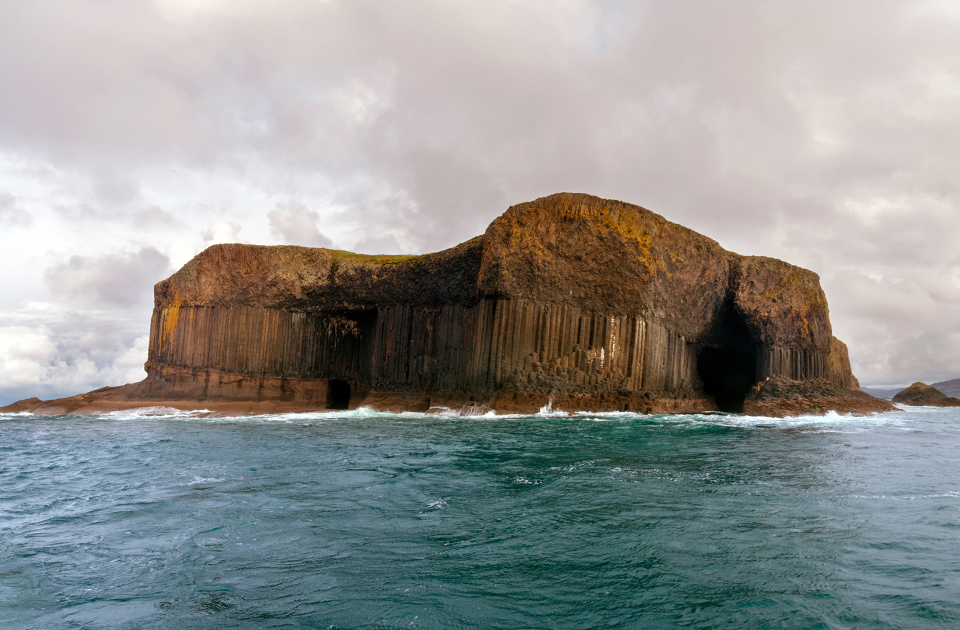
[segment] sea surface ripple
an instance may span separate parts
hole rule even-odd
[[[12,628],[960,628],[960,413],[953,409],[914,408],[863,418],[833,415],[782,420],[715,414],[666,416],[543,413],[532,416],[391,415],[366,411],[229,418],[164,410],[56,417],[0,415],[0,627]]]

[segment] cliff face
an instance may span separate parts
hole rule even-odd
[[[210,248],[157,287],[148,365],[155,395],[229,396],[230,384],[241,377],[236,396],[265,396],[256,379],[319,381],[319,390],[331,379],[344,380],[352,390],[351,405],[365,400],[392,407],[423,407],[433,403],[482,403],[506,410],[542,406],[550,396],[568,406],[603,408],[741,409],[752,387],[771,376],[798,382],[824,380],[837,392],[857,390],[843,344],[832,337],[826,301],[816,274],[773,259],[732,255],[712,240],[637,206],[583,195],[560,194],[511,207],[478,238],[445,252],[420,257],[371,257],[319,249],[225,245]],[[338,404],[322,391],[312,394],[315,403]],[[205,389],[196,390],[201,372]]]
[[[826,300],[814,273],[777,260],[729,254],[714,241],[638,206],[577,194],[563,193],[514,206],[491,224],[484,235],[447,251],[423,256],[365,256],[325,249],[218,245],[207,249],[168,279],[156,285],[147,379],[109,394],[118,400],[281,401],[305,408],[339,408],[364,404],[391,409],[425,409],[432,405],[484,405],[503,411],[534,411],[551,400],[563,409],[662,411],[746,410],[760,413],[805,412],[800,401],[823,396],[861,400],[848,410],[874,411],[851,374],[845,346],[832,336]],[[760,383],[777,382],[765,395]],[[781,409],[776,401],[794,401]]]

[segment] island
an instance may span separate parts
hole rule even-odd
[[[862,392],[851,370],[846,346],[833,336],[826,298],[815,273],[772,258],[740,255],[724,250],[717,242],[639,206],[584,194],[560,193],[510,207],[482,235],[445,251],[417,256],[365,255],[336,250],[291,246],[213,245],[156,286],[145,380],[52,401],[26,399],[4,409],[44,414],[98,412],[154,405],[231,414],[354,409],[361,406],[384,411],[424,411],[443,408],[472,413],[533,413],[545,408],[569,411],[679,413],[719,411],[775,416],[836,412],[864,414],[894,409],[890,403]]]
[[[892,402],[912,406],[960,407],[960,399],[948,396],[934,387],[921,382],[916,382],[906,388],[900,391],[892,398]]]

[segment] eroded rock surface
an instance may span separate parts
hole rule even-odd
[[[373,407],[390,410],[427,410],[435,406],[488,408],[506,412],[533,412],[548,404],[566,410],[673,412],[720,410],[781,415],[826,411],[873,412],[892,407],[861,392],[850,370],[846,347],[832,335],[826,300],[815,273],[774,259],[733,255],[714,241],[641,207],[580,194],[563,193],[510,207],[481,236],[444,252],[419,256],[366,256],[324,249],[215,244],[156,287],[145,381],[37,406],[36,411],[74,406],[70,411],[151,404],[256,411]]]

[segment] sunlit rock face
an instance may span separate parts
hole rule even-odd
[[[777,415],[834,409],[857,412],[887,409],[889,404],[863,394],[850,370],[846,347],[832,336],[827,305],[817,274],[772,258],[742,256],[725,251],[718,243],[641,207],[582,194],[561,193],[511,207],[480,236],[444,252],[419,256],[367,256],[319,248],[215,245],[156,286],[146,380],[100,395],[99,399],[265,405],[272,409],[354,408],[363,405],[389,410],[426,410],[433,406],[488,408],[503,412],[531,412],[551,404],[563,410],[674,412],[717,410]]]
[[[825,395],[857,391],[843,344],[832,337],[826,300],[815,273],[773,259],[732,255],[710,239],[641,207],[581,194],[561,193],[512,207],[491,224],[484,235],[447,251],[423,256],[364,256],[324,249],[220,245],[209,248],[156,288],[147,379],[141,386],[155,397],[189,395],[223,398],[279,396],[325,406],[370,404],[393,409],[474,403],[502,410],[533,411],[553,400],[557,407],[602,410],[741,410],[767,378],[825,382]],[[327,382],[351,389],[328,401]]]

